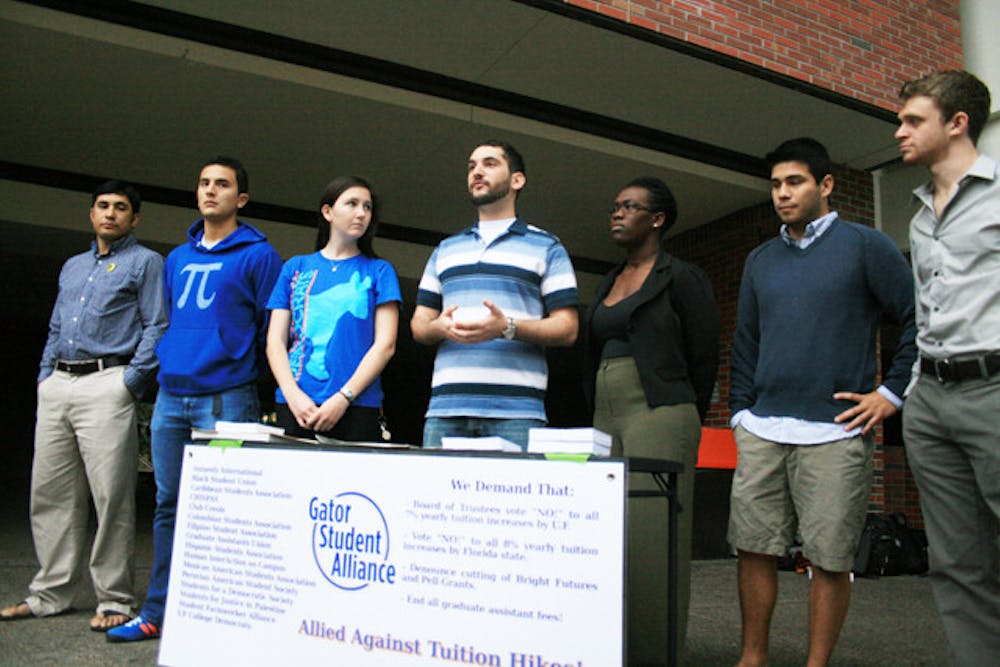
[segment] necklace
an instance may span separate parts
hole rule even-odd
[[[353,256],[342,258],[327,258],[331,265],[331,271],[336,273],[341,265],[355,258],[358,255],[351,255]]]

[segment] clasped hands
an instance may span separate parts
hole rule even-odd
[[[332,429],[343,416],[349,406],[347,399],[339,392],[334,394],[320,405],[316,405],[310,397],[300,390],[295,396],[286,396],[289,408],[301,428],[321,433]]]

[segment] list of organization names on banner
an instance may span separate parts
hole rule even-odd
[[[258,449],[221,449],[190,445],[186,450],[161,659],[162,664],[204,664],[206,647],[227,639],[223,658],[257,664],[293,656],[306,661],[342,658],[359,665],[408,664],[460,663],[520,667],[604,666],[621,664],[624,525],[624,465],[620,462],[564,463],[508,457],[465,457],[391,453]]]
[[[193,464],[189,480],[185,547],[174,567],[180,569],[179,585],[170,590],[178,596],[178,617],[248,629],[258,623],[273,624],[290,610],[302,587],[315,587],[315,582],[290,572],[282,551],[292,526],[288,521],[254,519],[252,509],[255,502],[284,503],[290,511],[293,497],[289,492],[262,486],[264,475],[260,468],[231,468],[219,465]]]

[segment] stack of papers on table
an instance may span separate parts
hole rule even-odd
[[[529,430],[528,453],[553,453],[586,454],[598,456],[610,456],[612,439],[610,435],[602,431],[591,428],[534,428]]]
[[[442,437],[442,448],[448,450],[496,451],[519,453],[523,451],[517,444],[503,438],[496,436],[490,436],[486,437]]]
[[[217,421],[214,429],[207,429],[191,428],[191,440],[234,440],[246,442],[281,443],[296,440],[288,436],[284,436],[284,428],[253,422],[241,422]]]

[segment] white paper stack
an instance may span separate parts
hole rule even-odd
[[[516,444],[503,438],[496,436],[488,436],[486,437],[442,437],[442,449],[451,450],[496,451],[519,453],[523,450]]]
[[[207,429],[191,428],[191,440],[237,440],[245,442],[285,442],[291,438],[284,435],[284,428],[253,422],[241,422],[217,421],[214,429]]]
[[[529,430],[528,453],[554,453],[587,454],[605,457],[609,456],[611,451],[612,439],[610,435],[602,431],[591,428],[534,428]]]

